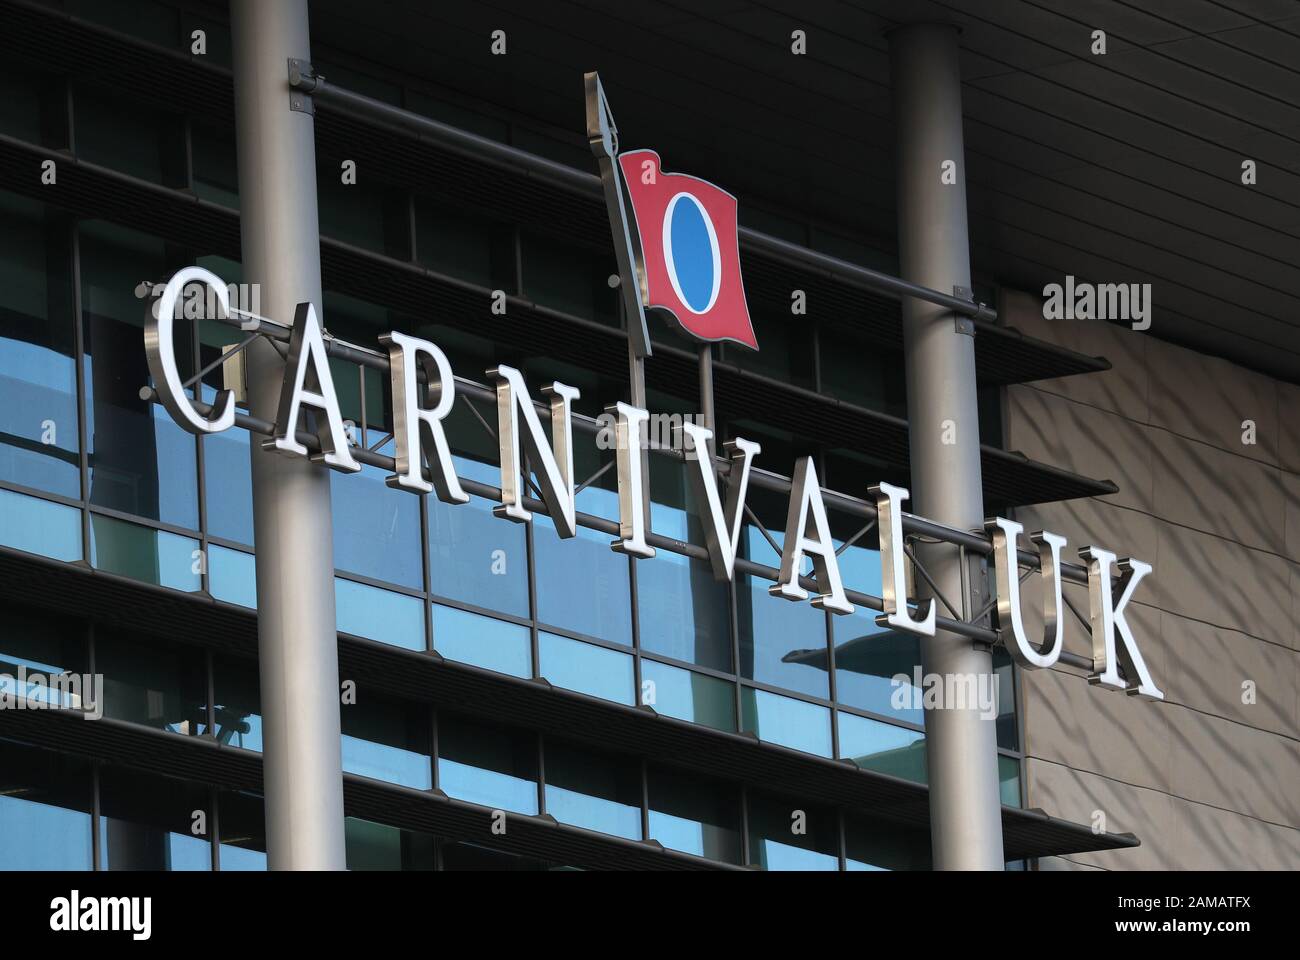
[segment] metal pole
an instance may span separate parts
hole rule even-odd
[[[715,457],[718,443],[714,398],[713,373],[713,343],[704,342],[699,345],[698,354],[698,362],[700,401],[700,410],[705,426],[715,434],[708,444],[709,457]]]
[[[899,249],[902,276],[908,281],[946,292],[970,286],[958,33],[951,25],[919,24],[902,26],[889,34],[897,147]],[[943,306],[909,296],[902,301],[910,442],[912,511],[961,529],[979,529],[983,519],[973,324]],[[1004,868],[995,719],[982,717],[978,708],[956,709],[947,704],[925,714],[934,868],[944,870]],[[993,679],[990,648],[947,631],[921,642],[924,673],[991,683]],[[962,590],[961,561],[948,546],[918,543],[915,550],[941,592],[952,598]]]
[[[338,670],[329,474],[316,464],[264,451],[256,440],[251,444],[263,730],[266,834],[270,869],[345,869]],[[299,301],[310,301],[322,311],[313,121],[310,111],[290,109],[289,59],[310,60],[307,0],[231,0],[243,278],[261,285],[261,302],[270,317],[291,317]],[[274,421],[284,362],[269,340],[258,337],[247,349],[247,376],[251,413]],[[294,93],[301,108],[306,96]]]

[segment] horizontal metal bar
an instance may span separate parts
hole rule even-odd
[[[598,198],[603,190],[598,175],[583,171],[338,86],[317,75],[312,81],[310,93],[316,105],[333,105],[344,112],[374,120],[474,160],[540,180],[572,193]],[[939,305],[956,313],[993,324],[997,319],[996,309],[976,303],[776,238],[751,228],[739,227],[740,243],[766,257],[797,266],[822,276],[898,300],[911,297]]]

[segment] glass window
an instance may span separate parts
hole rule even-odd
[[[489,222],[447,209],[423,197],[416,196],[415,201],[416,254],[418,262],[440,273],[486,287],[494,286],[493,253],[497,241],[494,236],[495,227]]]
[[[835,646],[836,694],[839,701],[861,709],[919,724],[924,722],[919,689],[913,686],[914,670],[920,662],[919,638],[914,635],[881,628],[874,623],[879,611],[857,605],[852,615],[831,617]],[[879,551],[854,544],[838,557],[844,586],[875,596],[879,596],[881,580]],[[874,532],[864,535],[864,541],[874,538]],[[900,674],[908,680],[894,681]]]
[[[225,871],[267,871],[267,863],[263,800],[260,796],[244,792],[223,791],[219,794],[220,870]]]
[[[223,744],[259,752],[263,744],[259,677],[256,662],[217,656],[213,658],[215,702],[215,717],[216,739]]]
[[[92,784],[89,762],[71,755],[41,750],[0,740],[0,870],[92,870],[92,839],[91,822]]]
[[[436,839],[427,833],[401,829],[348,816],[345,821],[346,864],[350,871],[419,871],[436,869]]]
[[[0,480],[80,498],[79,436],[70,247],[66,228],[47,216],[44,205],[0,191],[0,402]]]
[[[1020,775],[1020,762],[1013,757],[999,755],[998,760],[1000,784],[1001,802],[1005,805],[1015,807],[1021,807]]]
[[[661,714],[728,731],[736,731],[736,689],[733,682],[643,658],[641,702]]]
[[[0,490],[0,544],[20,550],[70,562],[82,559],[81,536],[81,511],[76,508],[6,490]]]
[[[91,530],[90,561],[95,568],[184,592],[196,592],[202,589],[200,570],[200,547],[198,541],[169,532],[92,513],[90,518]]]
[[[533,677],[530,628],[452,607],[433,604],[433,646],[443,657],[523,678]]]
[[[1014,669],[1010,656],[1004,648],[998,647],[992,651],[992,659],[997,685],[998,712],[996,724],[998,746],[1003,749],[1017,750],[1019,746],[1019,741],[1016,711]]]
[[[826,757],[831,756],[830,711],[825,707],[762,690],[741,686],[743,729],[754,733],[762,740]]]
[[[714,860],[731,863],[741,863],[740,797],[736,787],[654,766],[648,769],[649,836],[666,847]]]
[[[829,811],[812,806],[803,801],[751,792],[749,796],[749,834],[751,863],[768,870],[816,871],[838,870],[838,824],[835,815]]]
[[[521,617],[529,616],[526,532],[523,526],[494,516],[492,510],[496,503],[473,495],[470,502],[462,505],[446,504],[432,495],[424,498],[428,511],[430,589],[434,595]],[[499,482],[499,468],[468,457],[455,456],[458,477],[496,486]]]
[[[596,697],[630,705],[634,703],[633,692],[634,680],[632,656],[618,651],[542,631],[539,635],[539,674],[555,686],[574,690]]]
[[[521,238],[522,280],[524,295],[542,305],[582,318],[613,326],[619,326],[617,291],[609,286],[608,278],[617,271],[612,253],[598,254],[572,247],[555,240],[525,233]]]
[[[432,785],[432,720],[428,707],[390,698],[368,687],[357,689],[356,703],[342,705],[341,711],[343,768],[350,773],[420,789],[429,789]]]
[[[438,718],[438,786],[449,796],[487,807],[532,815],[538,813],[538,742],[535,734],[482,724],[451,715],[440,714]]]
[[[637,560],[636,568],[640,647],[668,657],[725,672],[732,671],[732,648],[729,585],[715,579],[710,563],[660,549],[654,558]],[[686,490],[687,473],[670,462],[657,458],[650,471],[653,500],[651,507],[651,529],[657,534],[693,544],[705,543],[691,491]]]
[[[913,825],[881,820],[871,820],[849,815],[844,822],[846,859],[846,869],[850,871],[878,871],[931,870],[929,828],[918,828]]]
[[[860,767],[923,783],[927,782],[926,758],[924,736],[922,732],[846,713],[838,712],[840,758],[851,760]]]
[[[207,732],[207,684],[203,656],[196,648],[118,633],[101,627],[95,632],[94,659],[96,670],[104,675],[104,716],[186,735],[197,735]]]
[[[68,673],[81,676],[87,672],[87,655],[84,626],[80,622],[56,618],[43,611],[28,611],[8,607],[0,621],[0,694],[72,707],[79,705],[72,695],[82,698],[86,705],[93,701],[94,691],[70,689],[63,692],[52,690],[45,681],[62,673]],[[19,685],[20,670],[30,678],[27,683]]]
[[[794,602],[769,594],[770,580],[737,572],[736,579],[739,635],[740,672],[743,677],[823,698],[829,698],[829,680],[826,660],[827,638],[826,614],[806,602]],[[755,526],[746,524],[741,533],[742,556],[771,567],[779,567],[780,557]],[[782,524],[767,528],[779,545],[782,541]],[[808,561],[805,574],[812,569]]]
[[[205,830],[211,818],[208,787],[193,782],[163,777],[118,767],[106,766],[100,770],[101,849],[102,870],[205,871],[212,869],[212,844],[208,836],[193,833],[196,824]]]
[[[574,539],[560,540],[550,517],[535,513],[532,520],[534,537],[538,620],[546,624],[612,642],[632,645],[629,561],[626,556],[610,549],[613,536],[580,526]],[[577,496],[577,511],[617,518],[617,495],[614,491],[597,488],[594,483]],[[590,476],[575,458],[575,470],[580,477]]]
[[[337,569],[421,590],[424,576],[421,561],[420,499],[409,492],[387,486],[384,478],[390,474],[380,468],[364,465],[359,473],[346,475],[330,469],[334,551],[334,562]],[[394,453],[391,441],[378,451],[390,456]]]
[[[641,782],[639,762],[631,759],[590,753],[561,741],[547,741],[545,748],[545,792],[546,812],[562,822],[630,839],[641,839]]]
[[[216,599],[256,610],[256,570],[254,555],[213,544],[209,545],[209,592]]]
[[[135,296],[135,286],[143,279],[163,279],[167,274],[162,241],[123,228],[97,223],[80,227],[82,299],[86,349],[85,372],[88,396],[87,413],[91,503],[194,530],[198,527],[196,450],[195,437],[176,425],[162,406],[140,398],[140,388],[151,383],[143,343],[144,301]],[[176,323],[176,354],[181,377],[187,379],[194,369],[189,323]]]
[[[424,603],[421,599],[342,578],[336,578],[336,611],[338,631],[418,651],[426,650],[424,627]]]

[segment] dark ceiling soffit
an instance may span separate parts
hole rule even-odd
[[[398,696],[488,720],[534,729],[602,750],[628,753],[707,776],[731,780],[839,806],[875,819],[929,829],[928,787],[861,768],[849,762],[826,759],[656,714],[647,708],[629,707],[554,688],[543,682],[522,680],[356,637],[340,635],[340,673],[363,684],[373,683]],[[0,598],[246,657],[257,657],[256,614],[199,594],[184,594],[91,569],[83,563],[63,563],[0,547]],[[1040,811],[1002,807],[1006,860],[1133,847],[1140,842],[1130,834],[1094,834],[1089,827],[1050,817]]]
[[[329,105],[317,129],[318,149],[325,154],[346,148],[348,157],[387,174],[389,182],[436,187],[436,195],[470,204],[479,212],[505,206],[498,213],[526,219],[531,210],[540,229],[573,233],[572,239],[600,249],[608,245],[608,228],[596,176],[401,110],[399,115],[426,125],[422,131],[357,113],[358,104],[384,110],[384,104],[321,82],[314,98]],[[39,5],[2,0],[9,11],[0,45],[18,57],[36,57],[42,69],[113,77],[114,86],[145,99],[185,111],[201,110],[217,119],[233,121],[232,79],[226,69]],[[911,284],[897,278],[741,227],[747,277],[764,269],[779,278],[782,306],[788,307],[789,289],[804,288],[814,303],[845,301],[840,311],[852,328],[887,347],[901,347],[901,322],[895,301]],[[980,382],[991,386],[1027,382],[1109,369],[1109,362],[1028,337],[980,318],[996,315],[992,308],[980,306],[976,320],[977,369]],[[426,131],[440,128],[456,141],[435,140]],[[499,170],[497,179],[481,176],[485,162]],[[880,317],[882,302],[889,309]]]
[[[567,315],[512,296],[509,316],[497,317],[483,309],[488,291],[425,268],[321,237],[322,273],[326,283],[416,317],[425,316],[429,302],[441,304],[441,322],[513,344],[520,355],[558,356],[619,381],[626,377],[626,351],[623,333],[598,323]],[[206,244],[209,252],[239,259],[239,214],[228,208],[0,134],[0,180],[14,190],[86,218],[100,218],[150,232],[182,245]],[[715,398],[718,415],[724,418],[758,418],[793,435],[834,448],[864,453],[904,471],[909,461],[907,422],[719,362],[715,369]],[[984,501],[998,508],[1113,494],[1117,487],[989,446],[981,446]],[[693,397],[698,388],[696,358],[686,350],[661,346],[647,374],[651,386],[677,396]],[[53,193],[32,174],[47,157],[59,163],[59,189]]]

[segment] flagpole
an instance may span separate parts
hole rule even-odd
[[[698,349],[698,365],[701,415],[707,428],[714,434],[708,445],[708,453],[711,459],[716,457],[717,441],[717,429],[715,413],[713,375],[713,344],[709,342],[701,342]]]

